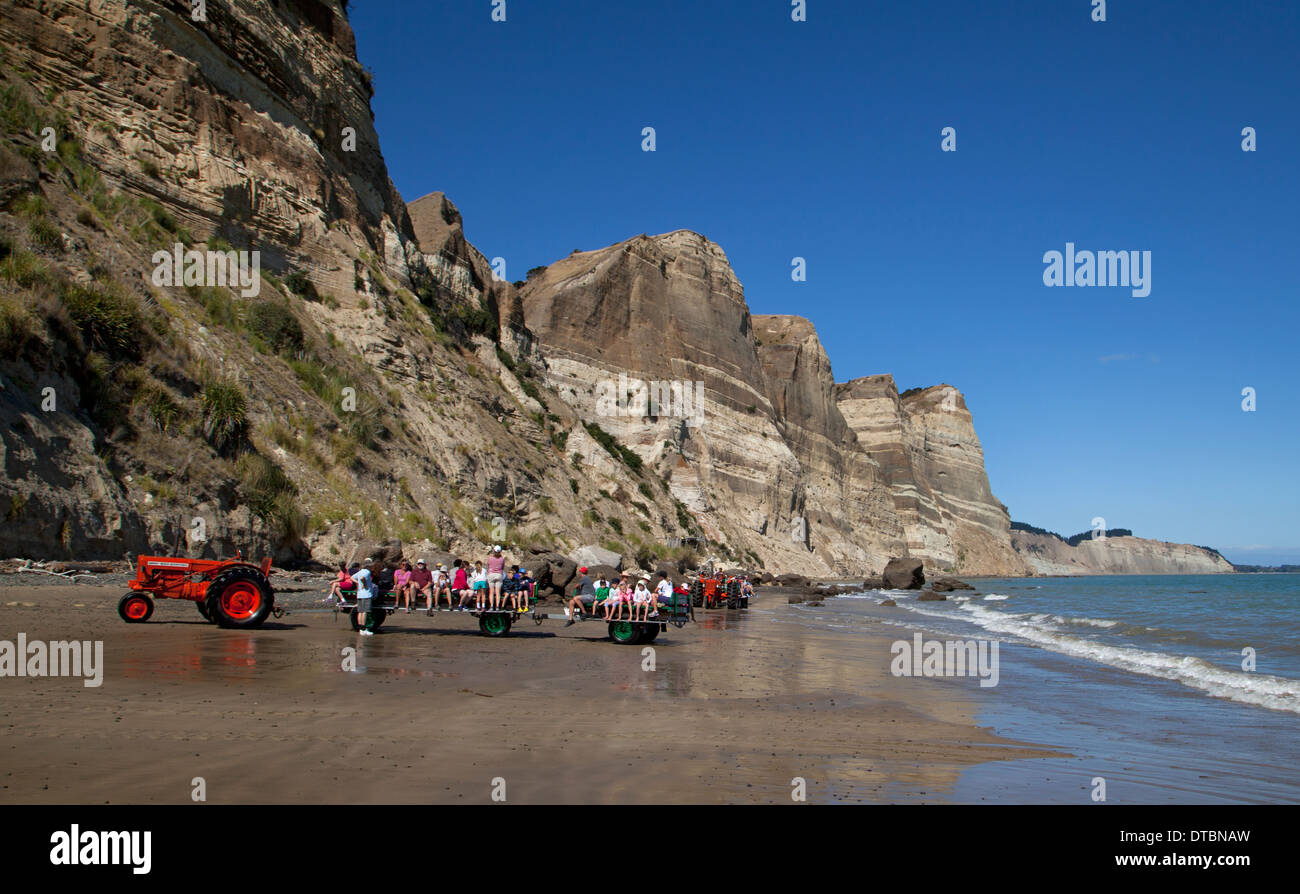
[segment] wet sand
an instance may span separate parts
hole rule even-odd
[[[122,586],[92,584],[29,586],[0,579],[0,639],[104,641],[104,685],[89,689],[77,678],[0,678],[0,803],[190,803],[193,778],[203,777],[208,803],[486,803],[503,782],[511,803],[790,803],[793,777],[805,778],[808,801],[945,802],[962,768],[984,761],[1062,756],[1061,752],[1000,738],[972,724],[968,698],[954,681],[892,677],[888,647],[899,631],[843,634],[784,623],[785,594],[767,587],[747,612],[697,611],[698,624],[666,631],[653,645],[656,668],[643,671],[643,646],[615,646],[600,623],[522,622],[508,638],[483,638],[469,615],[392,616],[376,637],[358,637],[342,615],[293,612],[257,631],[224,630],[204,623],[191,603],[161,601],[147,624],[127,625],[115,613]],[[281,596],[281,603],[304,604],[319,592]],[[356,671],[342,669],[347,647],[356,648]]]

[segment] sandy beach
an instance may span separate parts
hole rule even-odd
[[[790,803],[793,778],[806,779],[808,801],[945,802],[961,770],[979,762],[1064,755],[1061,751],[1005,740],[973,725],[963,681],[896,678],[889,674],[889,645],[898,629],[868,635],[806,630],[789,622],[784,591],[765,587],[748,612],[698,612],[699,623],[665,633],[654,644],[655,670],[643,670],[643,648],[608,642],[603,624],[521,623],[508,639],[483,638],[469,616],[395,616],[375,638],[360,638],[333,613],[295,611],[257,631],[234,631],[207,625],[190,604],[163,600],[148,623],[128,626],[115,614],[120,584],[34,585],[10,575],[0,581],[0,639],[104,641],[103,686],[88,689],[79,678],[0,678],[0,719],[4,732],[0,803],[188,803],[195,777],[203,777],[208,803],[478,803],[491,801],[494,779],[504,779],[506,800],[517,803]],[[281,583],[280,604],[319,608],[315,585]],[[356,648],[356,671],[343,670],[346,648]]]

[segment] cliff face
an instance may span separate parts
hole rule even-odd
[[[1012,531],[1011,544],[1025,559],[1035,574],[1051,575],[1106,574],[1200,574],[1233,572],[1233,566],[1220,556],[1199,547],[1127,536],[1086,539],[1074,547],[1052,536],[1022,531]]]
[[[741,287],[720,248],[697,234],[680,231],[653,237],[642,236],[595,252],[578,252],[533,276],[521,290],[525,317],[546,358],[549,380],[580,415],[605,427],[669,479],[673,495],[693,510],[708,534],[740,552],[778,557],[782,567],[820,574],[879,569],[890,556],[910,554],[926,558],[933,567],[991,574],[1023,574],[1026,566],[1010,548],[1007,512],[990,494],[979,445],[963,403],[943,414],[928,400],[900,402],[896,392],[878,406],[850,400],[851,420],[812,323],[796,316],[749,316]],[[601,410],[599,396],[621,376],[630,381],[703,382],[699,426],[669,415]],[[854,420],[867,426],[866,443],[855,433]],[[843,387],[851,397],[871,397],[852,385]],[[873,425],[893,433],[876,438]]]
[[[924,559],[930,566],[953,568],[969,574],[1022,574],[1027,570],[1023,560],[1010,547],[1010,518],[1005,507],[993,496],[984,468],[982,449],[962,395],[949,385],[934,386],[900,398],[891,375],[878,375],[854,380],[835,387],[839,409],[856,435],[861,450],[879,465],[910,555]]]

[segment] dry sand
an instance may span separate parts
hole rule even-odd
[[[482,638],[471,616],[397,615],[374,638],[357,637],[341,615],[293,612],[257,631],[223,630],[204,623],[191,603],[160,602],[150,622],[128,626],[115,613],[122,586],[89,584],[32,586],[0,578],[0,640],[103,640],[105,672],[99,689],[70,678],[0,678],[0,803],[189,803],[194,777],[204,778],[208,803],[485,803],[498,776],[511,803],[791,802],[791,779],[805,778],[809,801],[942,801],[962,768],[981,761],[1061,756],[1058,752],[1002,739],[971,723],[969,695],[954,681],[892,678],[888,645],[899,633],[810,631],[790,622],[782,591],[767,587],[748,612],[696,612],[700,623],[666,631],[654,644],[656,670],[644,671],[642,648],[608,642],[603,624],[522,623],[508,639]],[[345,647],[357,649],[357,672],[342,670]],[[290,603],[320,598],[314,591],[280,597]]]

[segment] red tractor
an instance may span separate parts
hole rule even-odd
[[[261,626],[274,610],[274,590],[269,581],[271,558],[265,558],[259,566],[245,561],[237,551],[235,559],[219,560],[139,556],[136,577],[127,584],[132,590],[119,601],[118,613],[127,623],[142,623],[153,614],[154,599],[183,599],[195,602],[199,612],[205,619],[223,627],[254,628]]]

